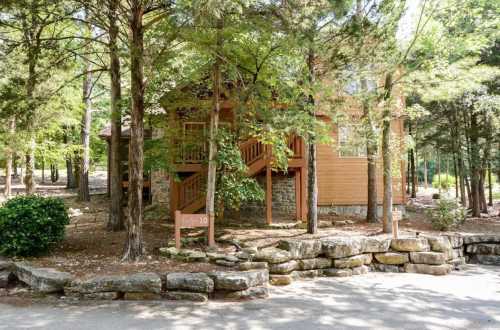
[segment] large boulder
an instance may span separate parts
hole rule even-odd
[[[167,290],[177,290],[194,292],[209,293],[214,290],[214,282],[207,274],[203,273],[193,273],[181,272],[179,273],[170,273],[166,275],[166,284]]]
[[[410,252],[410,258],[411,262],[417,264],[421,264],[438,265],[445,264],[447,260],[447,256],[445,253],[435,252]]]
[[[70,286],[66,288],[67,292],[82,294],[105,292],[130,292],[153,293],[161,294],[161,280],[160,276],[154,273],[135,273],[137,274],[125,275],[109,275],[99,276],[83,280],[77,280],[72,282]]]
[[[397,251],[404,252],[416,252],[429,251],[430,247],[427,239],[422,237],[409,237],[405,238],[391,239],[391,248]]]
[[[230,300],[246,300],[261,299],[266,298],[269,296],[269,292],[267,287],[251,287],[245,290],[226,292],[222,293],[223,297],[223,299]]]
[[[71,282],[72,278],[71,274],[50,268],[36,268],[24,262],[16,262],[14,273],[18,280],[27,284],[30,288],[36,292],[45,293],[49,293],[62,292],[67,284]]]
[[[295,260],[291,260],[289,261],[284,263],[276,264],[270,264],[269,267],[269,273],[272,274],[288,274],[293,271],[298,269],[299,267],[299,263]]]
[[[466,236],[463,238],[464,244],[469,245],[467,244],[482,243],[499,243],[500,245],[500,235],[488,234],[476,234],[478,235],[474,235]]]
[[[343,258],[361,254],[365,249],[365,241],[363,237],[340,237],[338,238],[330,238],[322,240],[322,250],[325,255],[330,258]]]
[[[405,272],[410,273],[416,273],[432,275],[446,275],[450,273],[452,269],[452,266],[448,264],[438,265],[417,264],[413,264],[407,263],[404,267]]]
[[[450,239],[446,236],[428,236],[430,237],[426,237],[430,245],[431,250],[437,252],[447,252],[451,250],[452,248],[452,244],[450,243]]]
[[[261,270],[242,271],[236,272],[222,272],[218,271],[209,273],[208,274],[214,281],[214,285],[216,290],[238,291],[245,290],[251,287],[257,286],[261,286],[267,283],[269,279],[269,273],[267,269]]]
[[[313,278],[318,277],[323,275],[323,270],[317,269],[313,269],[315,270],[309,270],[299,271],[299,270],[291,272],[290,275],[291,275],[293,279],[302,279]]]
[[[472,254],[478,254],[489,255],[500,254],[496,252],[500,252],[500,245],[496,244],[478,243],[480,244],[471,244],[466,246],[466,252]]]
[[[311,259],[303,259],[298,261],[300,271],[301,270],[306,270],[317,269],[330,268],[332,264],[332,260],[327,258],[313,258]]]
[[[336,268],[352,268],[370,264],[372,261],[372,254],[370,253],[366,253],[368,254],[363,254],[345,258],[338,259],[334,259],[333,262],[333,266]]]
[[[271,264],[282,263],[286,262],[292,259],[290,252],[288,251],[273,247],[269,247],[271,248],[266,248],[258,251],[254,256],[254,260],[259,261],[263,261],[267,262]]]
[[[320,240],[283,240],[279,242],[278,247],[289,252],[292,259],[307,259],[316,258],[322,251],[322,244]]]
[[[390,238],[380,237],[366,237],[364,240],[364,252],[373,253],[377,253],[386,252],[390,249],[391,240]]]
[[[384,253],[378,253],[374,254],[375,259],[380,263],[382,264],[391,265],[401,265],[406,263],[409,262],[409,257],[408,253],[388,252]]]

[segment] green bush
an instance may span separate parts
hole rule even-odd
[[[455,177],[452,175],[444,173],[443,173],[439,175],[434,175],[432,182],[432,186],[435,188],[439,188],[439,177],[441,177],[441,189],[447,190],[455,185]]]
[[[438,199],[436,202],[436,207],[428,210],[428,214],[431,220],[432,225],[435,229],[444,231],[450,228],[450,227],[462,224],[466,218],[467,212],[466,208],[462,207],[456,200],[452,199]]]
[[[48,251],[50,248],[63,239],[65,231],[65,227],[69,222],[69,217],[63,201],[58,198],[49,198],[38,196],[19,196],[8,201],[0,209],[0,254],[15,256],[30,256],[39,254]]]

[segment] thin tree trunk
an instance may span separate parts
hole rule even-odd
[[[82,101],[84,107],[81,122],[81,141],[82,151],[80,161],[81,161],[80,168],[80,175],[78,195],[78,200],[89,202],[90,200],[89,180],[90,160],[90,136],[92,116],[92,111],[91,106],[92,80],[91,65],[90,61],[85,61],[82,91]],[[91,27],[87,25],[87,36],[91,31]]]
[[[440,196],[441,194],[441,159],[439,150],[437,150],[437,163],[438,181],[438,192]],[[441,196],[440,197],[441,199]]]
[[[489,161],[488,164],[488,183],[489,199],[488,204],[489,206],[493,206],[493,195],[492,178],[492,174],[491,161]]]
[[[416,175],[415,156],[414,151],[412,148],[410,151],[410,161],[411,181],[411,198],[416,198]]]
[[[14,151],[12,147],[10,146],[9,145],[6,151],[6,174],[4,192],[5,197],[9,197],[11,195],[12,191],[12,175],[13,169]],[[9,121],[9,134],[12,138],[15,134],[16,125],[15,118],[11,118]]]
[[[460,190],[461,202],[464,207],[468,206],[467,205],[466,188],[465,179],[466,181],[466,176],[461,151],[458,151],[457,154],[458,169],[460,178]]]
[[[367,132],[366,140],[367,156],[367,212],[366,216],[367,222],[372,223],[378,222],[378,214],[377,210],[378,206],[377,195],[377,166],[376,162],[377,158],[377,151],[378,147],[377,142],[377,135],[373,120],[370,111],[370,105],[364,102],[363,106],[363,110],[366,124]],[[367,81],[363,80],[365,86]]]
[[[41,180],[42,184],[45,184],[45,161],[43,157],[42,158],[41,162],[42,170],[41,168],[42,172],[42,178]]]
[[[471,132],[470,136],[471,156],[470,155],[471,163],[471,181],[472,203],[472,217],[480,217],[481,210],[480,199],[480,170],[479,163],[480,159],[478,142],[479,142],[477,122],[477,116],[475,113],[471,113],[470,118],[470,128]]]
[[[68,152],[65,157],[66,169],[67,182],[66,183],[66,188],[70,189],[75,188],[77,187],[75,178],[73,170],[73,163],[71,155]],[[63,143],[67,146],[65,147],[69,147],[69,140],[67,131],[68,129],[66,126],[63,137]]]
[[[107,229],[111,231],[117,231],[125,229],[122,202],[123,196],[120,146],[121,138],[121,84],[120,61],[118,51],[118,40],[117,9],[119,0],[109,0],[109,12],[108,16],[109,24],[109,47],[110,57],[111,105],[111,131],[110,154],[110,174],[110,190],[110,211]]]
[[[143,152],[144,136],[144,76],[143,69],[144,61],[143,20],[144,8],[141,0],[131,0],[131,16],[129,17],[130,55],[131,87],[132,105],[130,124],[129,163],[128,216],[127,237],[123,259],[125,261],[137,261],[141,259],[143,255],[143,235],[142,231],[143,217],[143,168],[144,156]]]
[[[317,175],[317,154],[315,134],[313,133],[308,136],[308,215],[307,232],[314,235],[317,231],[318,225],[318,215],[317,204],[318,198]],[[315,53],[312,45],[313,41],[311,39],[307,62],[308,66],[309,82],[312,87],[315,81],[315,67],[314,63],[315,57]],[[315,101],[313,95],[309,95],[309,102],[311,119],[314,123],[315,119]]]
[[[222,35],[224,24],[223,18],[218,18],[217,23],[216,54],[213,70],[213,107],[210,113],[209,150],[209,157],[206,202],[206,213],[211,223],[215,217],[215,199],[217,175],[217,165],[216,161],[217,151],[217,138],[219,121],[220,105],[221,81],[222,50],[223,44],[223,39]]]
[[[392,160],[390,147],[391,127],[391,122],[392,118],[391,109],[387,101],[390,99],[392,91],[392,74],[387,72],[384,87],[384,98],[386,102],[383,112],[382,150],[383,156],[383,184],[384,188],[383,199],[383,232],[388,233],[392,233],[392,208],[393,204],[392,187]]]
[[[35,150],[36,144],[35,139],[32,135],[29,140],[27,151],[25,155],[26,164],[25,165],[26,169],[24,179],[26,194],[34,194],[36,190],[36,186],[34,178],[35,162]],[[26,87],[27,99],[29,107],[32,108],[32,112],[34,112],[35,104],[34,98],[33,96],[36,84],[36,56],[30,46],[28,50],[28,77]],[[34,134],[31,132],[33,123],[30,121],[28,124],[28,130],[30,131],[30,135]]]
[[[453,162],[455,182],[455,199],[458,199],[459,197],[459,179],[458,168],[457,163],[456,154],[457,153],[453,152]]]
[[[36,186],[34,178],[35,160],[35,139],[31,137],[29,144],[28,151],[25,156],[25,163],[26,161],[25,167],[26,169],[24,179],[26,194],[28,195],[36,193]]]

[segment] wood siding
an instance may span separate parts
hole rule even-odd
[[[319,145],[317,158],[318,166],[318,205],[322,206],[339,205],[362,205],[367,203],[367,162],[366,158],[349,157],[339,157],[337,146],[338,141],[337,136],[337,128],[333,130],[334,146]],[[401,204],[405,202],[404,181],[405,169],[404,162],[401,160],[398,171],[398,175],[393,178],[393,200],[394,204]],[[382,162],[381,155],[379,157],[377,177],[378,200],[382,204],[383,190],[382,176],[383,178]],[[403,119],[395,119],[392,124],[392,129],[395,135],[399,138],[403,138]],[[393,157],[401,158],[399,154]]]

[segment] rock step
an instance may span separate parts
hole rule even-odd
[[[70,273],[61,272],[51,268],[36,268],[24,262],[16,262],[14,265],[14,274],[17,278],[17,279],[31,287],[35,292],[46,293],[50,293],[63,292],[66,285],[70,283],[73,278]]]

